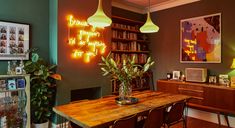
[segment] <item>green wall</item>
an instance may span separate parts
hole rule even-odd
[[[30,47],[33,48],[38,48],[38,54],[46,60],[50,59],[49,58],[49,12],[49,0],[0,0],[0,20],[1,20],[26,23],[30,24]],[[0,61],[0,74],[6,74],[7,70],[7,61],[1,60]]]
[[[235,57],[235,14],[235,10],[234,6],[235,2],[234,0],[201,0],[201,1],[189,4],[151,13],[153,21],[160,27],[160,32],[156,33],[150,35],[151,39],[151,50],[155,60],[154,75],[155,80],[163,78],[166,78],[166,73],[171,72],[174,70],[178,70],[184,72],[185,68],[193,67],[197,67],[208,68],[209,72],[209,75],[227,74],[231,71],[230,66],[232,62],[232,58]],[[183,19],[211,14],[215,13],[222,13],[222,63],[216,64],[184,64],[180,63],[180,32],[179,34],[180,28],[180,20]]]
[[[66,18],[68,14],[72,14],[76,18],[81,20],[85,20],[95,12],[97,8],[98,4],[98,0],[59,0],[58,3],[58,73],[62,74],[62,81],[59,81],[57,87],[57,104],[62,104],[70,102],[70,94],[71,90],[81,89],[88,88],[97,87],[101,87],[103,95],[111,93],[110,79],[106,77],[106,78],[102,76],[100,68],[98,64],[101,60],[100,54],[92,59],[90,63],[86,63],[81,59],[71,59],[71,53],[73,49],[72,47],[68,45],[67,41],[68,37],[68,30],[67,26],[68,22]],[[111,0],[105,0],[105,3],[103,0],[103,8],[107,15],[111,16]],[[110,33],[110,26],[103,33],[105,43],[109,46],[111,38]],[[105,52],[108,53],[108,51]]]

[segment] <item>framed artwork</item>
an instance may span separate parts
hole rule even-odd
[[[29,49],[29,24],[16,23],[10,22],[0,21],[0,60],[28,60],[29,56],[27,52],[27,55],[26,53]]]
[[[173,71],[173,75],[172,79],[177,80],[181,79],[180,78],[180,71]]]
[[[188,19],[184,19],[180,21],[180,36],[181,34],[180,41],[180,62],[183,63],[221,63],[221,13],[217,13],[217,14],[202,16]]]

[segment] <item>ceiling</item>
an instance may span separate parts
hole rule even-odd
[[[143,14],[148,10],[149,2],[149,0],[112,0],[112,6],[121,8],[132,11]],[[182,5],[187,4],[194,2],[201,1],[199,0],[150,0],[150,12],[157,11],[174,7]]]

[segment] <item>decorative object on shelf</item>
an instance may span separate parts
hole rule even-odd
[[[183,63],[221,63],[221,13],[217,13],[217,14],[208,15],[204,16],[186,19],[181,20],[180,22],[181,28],[180,33],[181,37],[180,46],[181,44],[180,57],[180,62]]]
[[[98,64],[101,66],[101,70],[103,71],[103,76],[105,76],[109,74],[111,75],[112,80],[116,80],[117,79],[121,82],[119,91],[119,100],[123,100],[127,102],[131,101],[130,100],[132,88],[131,89],[132,84],[132,80],[138,77],[142,77],[143,75],[154,63],[149,56],[146,63],[143,66],[135,64],[135,57],[131,58],[133,59],[127,58],[124,61],[123,59],[123,63],[116,62],[110,57],[110,53],[105,59],[102,55],[102,63]]]
[[[172,73],[167,73],[167,77],[166,75],[167,79],[168,80],[172,79]]]
[[[219,77],[219,84],[229,86],[230,81],[229,80],[229,76],[226,74],[220,74]]]
[[[95,27],[106,27],[111,25],[112,21],[104,12],[102,6],[102,0],[99,0],[97,11],[91,16],[87,19],[88,24],[89,24]]]
[[[15,79],[11,79],[7,80],[7,89],[10,90],[15,90],[16,88],[16,83]]]
[[[1,79],[0,82],[0,89],[2,90],[6,90],[6,81]]]
[[[173,71],[172,75],[173,73],[173,75],[172,79],[175,80],[179,80],[180,78],[180,71]]]
[[[185,81],[186,79],[185,75],[183,73],[181,76],[180,74],[180,79],[181,81]]]
[[[103,33],[103,29],[99,28],[95,28],[89,25],[88,24],[87,22],[76,19],[71,15],[69,15],[68,18],[68,44],[73,48],[71,57],[74,59],[78,59],[83,58],[86,63],[90,62],[91,58],[95,57],[98,54],[104,54],[105,52],[106,46],[104,42],[103,43],[103,38],[104,38],[102,34]]]
[[[147,19],[144,25],[141,27],[140,28],[141,33],[151,33],[158,32],[159,31],[159,27],[152,22],[150,15],[150,0],[149,1],[149,5],[147,15]]]
[[[231,66],[230,67],[231,69],[235,69],[235,58],[233,58],[233,61]]]
[[[61,80],[61,76],[60,75],[55,73],[56,65],[50,65],[47,63],[41,58],[39,56],[35,51],[32,51],[32,56],[31,60],[28,60],[24,65],[24,69],[26,73],[31,75],[31,82],[30,80],[31,86],[31,108],[32,114],[31,112],[32,122],[35,124],[39,124],[47,122],[50,118],[52,113],[52,108],[54,104],[53,101],[54,103],[53,95],[55,95],[55,92],[56,80]],[[42,127],[45,128],[47,127]]]
[[[24,54],[29,48],[29,24],[25,24],[19,23],[10,22],[0,21],[0,60],[18,60],[22,59],[24,60],[28,60],[29,57],[28,54]]]
[[[17,79],[17,88],[25,88],[26,83],[25,85],[25,79],[21,78],[22,79]]]
[[[234,88],[235,88],[235,76],[232,76],[230,79],[231,83],[231,87]]]
[[[209,76],[209,81],[207,81],[211,84],[216,84],[217,83],[217,79],[216,76]]]

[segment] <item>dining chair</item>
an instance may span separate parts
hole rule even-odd
[[[167,126],[168,128],[173,125],[180,122],[183,122],[183,128],[186,128],[187,126],[186,119],[186,115],[185,117],[184,111],[186,107],[186,100],[182,101],[180,101],[171,105],[169,110],[166,109],[165,113],[164,114],[165,118],[164,119],[164,127]]]
[[[124,118],[119,119],[115,121],[114,121],[113,125],[110,127],[115,128],[136,128],[137,117],[136,114],[131,116]]]
[[[164,120],[164,115],[165,107],[157,107],[159,108],[154,108],[150,110],[149,111],[149,112],[146,119],[137,123],[138,127],[139,128],[161,128],[163,126]]]

